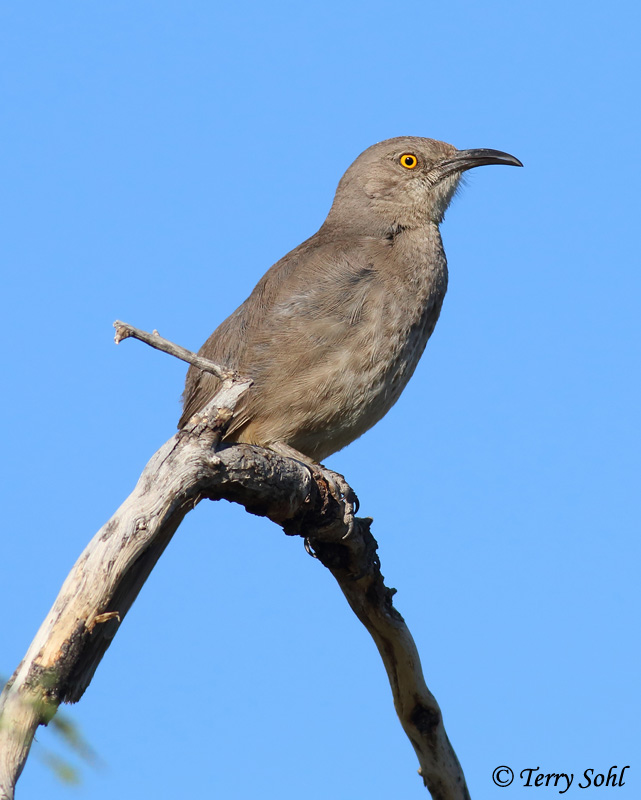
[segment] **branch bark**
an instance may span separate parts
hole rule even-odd
[[[37,727],[50,721],[61,702],[79,701],[128,611],[184,516],[203,499],[225,499],[240,503],[251,513],[268,517],[290,535],[301,535],[319,560],[332,572],[354,612],[372,635],[387,671],[399,719],[417,754],[424,783],[434,800],[470,800],[464,775],[445,732],[439,706],[425,684],[417,649],[405,622],[391,602],[394,591],[385,587],[377,554],[377,544],[370,531],[371,519],[359,518],[347,539],[343,505],[335,500],[323,476],[302,463],[262,448],[246,445],[221,446],[222,433],[238,399],[250,385],[214,364],[224,384],[216,398],[152,456],[131,495],[92,539],[72,569],[28,651],[0,696],[0,800],[13,800],[16,782],[22,771]],[[197,356],[153,334],[153,345],[193,364]],[[142,333],[120,323],[121,328]]]

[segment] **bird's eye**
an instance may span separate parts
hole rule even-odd
[[[408,169],[414,169],[417,165],[418,162],[416,156],[407,152],[406,154],[401,155],[400,160],[401,165]]]

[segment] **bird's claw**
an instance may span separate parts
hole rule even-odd
[[[335,500],[344,505],[344,515],[343,520],[347,527],[347,531],[343,538],[347,538],[352,534],[355,524],[355,515],[358,511],[360,504],[357,496],[342,474],[333,471],[321,466],[321,473],[323,477],[327,482],[331,493]]]

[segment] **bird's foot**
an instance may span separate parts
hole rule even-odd
[[[347,531],[343,538],[349,537],[353,533],[355,522],[355,515],[358,511],[359,507],[359,501],[357,495],[347,482],[344,476],[327,468],[322,465],[314,465],[328,484],[331,493],[336,501],[343,504],[344,508],[343,520],[347,527]]]
[[[305,464],[316,476],[320,475],[327,484],[331,494],[336,501],[344,507],[343,521],[347,527],[347,531],[343,538],[349,537],[354,530],[355,522],[355,515],[358,511],[360,505],[357,495],[347,482],[344,476],[325,467],[289,445],[281,442],[275,442],[270,444],[271,449],[283,456],[292,458]],[[306,548],[309,552],[308,546],[306,542]]]

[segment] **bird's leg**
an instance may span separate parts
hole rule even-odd
[[[344,504],[344,521],[347,526],[346,538],[351,534],[354,528],[354,516],[359,507],[359,501],[357,495],[347,482],[344,476],[325,467],[289,445],[281,442],[275,442],[268,445],[271,449],[283,456],[291,458],[301,462],[309,467],[313,473],[320,474],[328,484],[332,496],[340,503]]]

